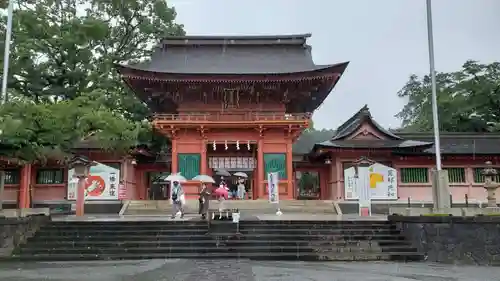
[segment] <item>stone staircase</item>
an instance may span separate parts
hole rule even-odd
[[[280,203],[280,209],[284,212],[294,212],[307,213],[336,214],[336,212],[333,201],[325,200],[282,200]],[[155,215],[168,214],[171,209],[171,205],[170,200],[132,200],[125,203],[124,205],[126,209],[121,213],[124,215]],[[274,204],[270,204],[267,200],[226,200],[224,203],[224,209],[237,209],[246,213],[272,214],[276,212],[276,207]],[[198,200],[194,200],[187,200],[185,208],[186,213],[198,213]],[[219,204],[217,200],[211,200],[210,204],[210,208],[214,210],[218,208]]]
[[[238,225],[228,221],[214,221],[210,222],[187,220],[185,221],[148,221],[80,222],[76,221],[52,222],[42,228],[24,244],[15,250],[11,259],[25,261],[31,260],[50,261],[99,260],[173,258],[202,259],[226,258],[264,260],[343,261],[366,260],[402,260],[407,261],[422,260],[422,255],[418,253],[393,225],[385,221],[243,221]]]

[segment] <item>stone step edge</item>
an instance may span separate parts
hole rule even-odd
[[[379,253],[371,255],[365,254],[365,258],[362,259],[354,255],[349,255],[332,257],[321,254],[301,253],[268,253],[264,255],[261,253],[248,253],[242,254],[229,252],[227,253],[199,254],[185,253],[187,254],[119,254],[109,255],[81,254],[40,254],[35,256],[31,254],[27,256],[21,255],[15,255],[2,259],[6,261],[20,261],[24,260],[41,261],[56,261],[91,260],[134,260],[157,259],[199,259],[230,258],[259,259],[274,258],[277,260],[289,260],[293,258],[297,260],[324,261],[362,261],[373,260],[371,261],[382,260],[404,259],[411,260],[423,260],[424,254],[413,252],[408,253],[400,252],[390,253],[392,252]]]
[[[115,246],[114,244],[121,244],[119,245],[115,245],[122,247],[127,244],[131,244],[135,247],[142,247],[143,245],[156,244],[154,245],[163,244],[169,244],[186,245],[194,246],[193,244],[215,243],[217,241],[206,239],[208,240],[186,240],[188,241],[178,240],[164,241],[160,240],[154,241],[140,241],[130,240],[117,242],[109,241],[67,241],[59,241],[54,243],[38,242],[29,242],[28,246],[33,247],[38,245],[42,246],[51,245],[63,246],[70,245],[74,246],[79,245],[93,245],[97,246],[102,245],[110,245]],[[277,244],[284,243],[282,244],[310,245],[315,242],[326,243],[333,246],[343,246],[342,242],[347,246],[355,246],[351,244],[369,242],[370,240],[339,240],[335,241],[321,240],[310,241],[298,240],[275,240],[265,241],[261,240],[228,240],[228,243],[223,240],[223,243],[240,244],[250,244],[254,243],[273,244]],[[373,243],[404,243],[411,246],[411,242],[406,240],[371,240]]]
[[[340,249],[375,249],[383,251],[390,249],[408,249],[415,250],[415,247],[411,243],[405,244],[392,243],[388,245],[381,245],[377,243],[373,243],[368,245],[340,244],[335,244],[327,243],[323,244],[293,243],[286,242],[268,243],[256,244],[259,242],[243,243],[226,243],[222,242],[218,245],[213,241],[209,241],[212,243],[196,243],[200,245],[185,245],[179,244],[176,248],[172,244],[148,245],[110,245],[104,246],[101,244],[82,244],[71,246],[72,245],[32,244],[27,244],[19,246],[19,249],[24,250],[45,250],[68,249],[76,251],[94,249],[106,250],[113,249],[128,249],[141,250],[145,249],[162,250],[169,252],[173,250],[184,249],[189,248],[201,250],[206,250],[222,248],[228,248],[236,250],[258,249],[262,250],[277,249],[292,249],[297,250],[314,248],[315,249],[324,249],[330,251],[340,251]]]

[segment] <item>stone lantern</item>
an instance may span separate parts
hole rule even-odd
[[[76,216],[83,216],[84,214],[85,189],[86,184],[86,180],[89,175],[91,166],[95,165],[94,162],[83,156],[76,156],[70,160],[69,165],[69,169],[74,169],[74,175],[78,180],[76,202]]]
[[[492,162],[488,161],[487,160],[486,165],[486,166],[481,172],[485,179],[484,186],[487,192],[487,202],[488,200],[487,207],[490,208],[497,208],[496,196],[495,194],[497,187],[498,189],[498,184],[499,183],[495,182],[495,178],[498,173],[497,169],[493,168],[492,166]]]

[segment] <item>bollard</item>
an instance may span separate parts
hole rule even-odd
[[[407,207],[410,208],[411,208],[411,197],[408,197],[407,200]]]
[[[469,206],[468,194],[465,194],[465,207],[468,208]]]
[[[449,194],[450,204],[450,208],[454,207],[453,206],[453,199],[452,194]]]

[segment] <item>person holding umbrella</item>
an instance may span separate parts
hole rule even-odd
[[[171,187],[171,194],[172,212],[171,219],[175,219],[177,213],[180,212],[181,214],[181,218],[184,218],[184,210],[185,198],[184,191],[181,185],[181,182],[185,182],[186,180],[185,178],[178,173],[179,174],[175,174],[167,176],[165,180],[168,181],[172,182]]]
[[[245,198],[246,190],[245,184],[245,179],[248,177],[247,174],[246,174],[242,172],[238,172],[233,175],[237,177],[237,190],[236,192],[237,198],[241,200]]]
[[[219,184],[219,186],[215,191],[215,193],[218,199],[219,203],[219,211],[221,212],[224,208],[224,202],[228,197],[228,192],[229,190],[223,176],[221,176],[221,180]]]
[[[215,194],[219,202],[219,211],[222,211],[224,207],[224,202],[228,197],[228,192],[229,190],[225,180],[225,177],[230,177],[231,175],[229,172],[223,169],[216,169],[215,171],[215,175],[220,176],[220,181],[218,185],[218,187],[215,191]]]
[[[210,200],[210,195],[211,195],[210,191],[207,186],[207,183],[215,183],[215,180],[211,177],[207,175],[199,175],[195,177],[194,176],[193,180],[199,180],[201,183],[201,188],[199,196],[199,213],[200,215],[201,213],[202,219],[206,219],[207,214],[209,210]]]
[[[208,189],[207,185],[204,183],[202,183],[202,188],[200,192],[199,203],[199,215],[200,213],[203,220],[206,219],[207,214],[209,209],[210,201],[210,192]]]
[[[181,211],[181,218],[184,218],[184,213],[183,202],[184,192],[182,187],[179,181],[173,181],[172,188],[172,194],[171,198],[172,202],[172,213],[171,217],[173,220],[176,216],[177,212]]]

